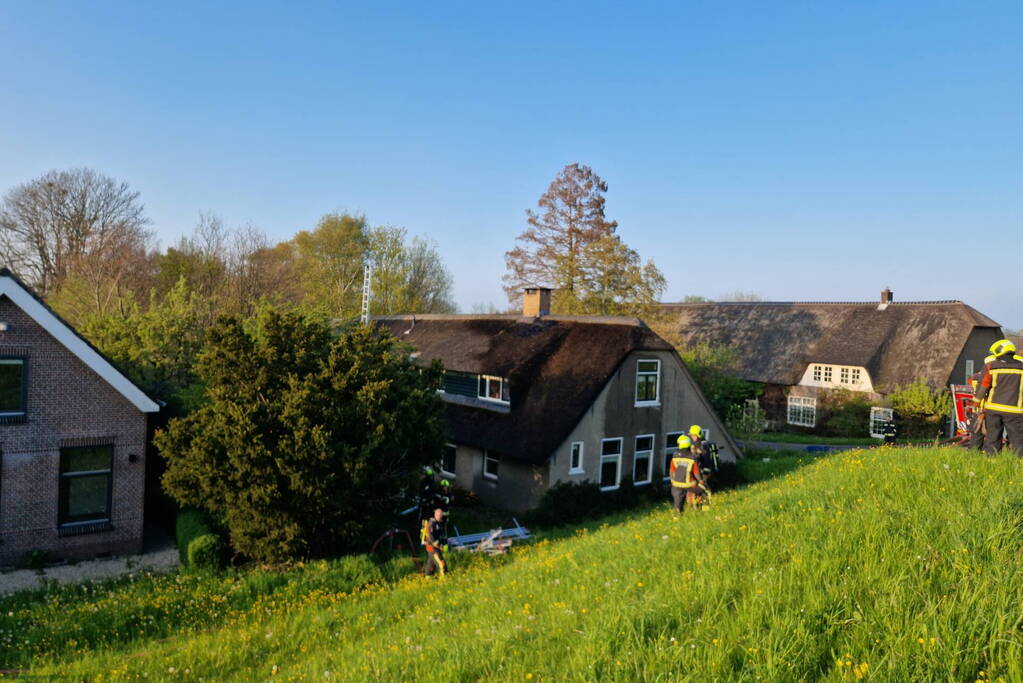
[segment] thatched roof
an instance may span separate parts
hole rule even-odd
[[[628,354],[640,350],[671,351],[672,347],[637,319],[554,316],[539,318],[489,315],[483,316],[423,315],[413,316],[378,317],[373,320],[416,348],[420,362],[441,361],[448,370],[500,376],[510,379],[510,412],[504,413],[448,403],[447,414],[453,440],[476,446],[539,465],[564,441]]]
[[[877,391],[907,384],[922,376],[937,385],[946,383],[967,340],[975,328],[999,328],[997,323],[960,301],[924,302],[889,303],[883,308],[878,303],[738,302],[663,305],[666,310],[678,316],[680,334],[687,347],[702,343],[723,344],[739,353],[738,375],[751,381],[787,385],[798,383],[809,362],[866,367]]]

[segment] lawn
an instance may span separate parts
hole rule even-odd
[[[84,678],[348,680],[784,680],[1023,680],[1023,571],[1018,560],[1023,546],[1023,463],[1011,457],[983,458],[960,449],[899,449],[848,452],[796,462],[780,459],[791,471],[743,489],[716,494],[713,509],[676,518],[665,505],[613,517],[557,540],[542,540],[495,561],[464,557],[444,580],[405,576],[398,562],[381,567],[363,558],[311,564],[282,573],[252,572],[244,576],[146,578],[73,596],[70,589],[54,589],[49,596],[15,596],[0,602],[7,621],[0,628],[6,658],[21,652],[15,665],[35,675]],[[75,645],[60,641],[74,622],[110,636]],[[135,596],[120,609],[123,595]]]

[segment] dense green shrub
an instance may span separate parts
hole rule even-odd
[[[641,503],[650,500],[666,500],[669,494],[660,482],[652,482],[648,485],[635,486],[631,477],[623,477],[618,490],[607,492],[602,491],[597,483],[589,482],[559,482],[549,489],[541,499],[540,504],[525,515],[525,523],[542,528],[559,526],[585,520],[597,518],[610,513],[635,507]]]
[[[184,418],[173,419],[153,440],[168,466],[161,483],[178,504],[200,508],[225,525],[233,552],[264,562],[279,562],[359,551],[409,503],[404,493],[412,487],[422,465],[438,460],[445,438],[442,404],[436,393],[442,371],[439,364],[419,368],[394,336],[365,325],[339,333],[327,322],[267,308],[254,320],[223,318],[208,333],[195,370],[206,388],[207,403]]]
[[[195,569],[209,571],[215,571],[220,569],[222,565],[221,561],[223,552],[221,540],[216,534],[209,533],[196,537],[188,544],[187,551],[188,567]]]
[[[20,568],[27,569],[42,569],[47,565],[50,559],[47,551],[39,549],[33,549],[23,554],[16,565]]]
[[[175,537],[181,563],[187,567],[189,563],[188,553],[191,542],[197,538],[205,535],[214,534],[214,530],[208,522],[206,516],[202,511],[192,508],[184,508],[178,512],[175,527]]]
[[[840,403],[832,408],[831,413],[826,422],[824,431],[827,435],[834,436],[859,437],[869,437],[871,405],[865,401],[852,399]]]
[[[951,410],[951,396],[945,388],[933,389],[922,377],[914,382],[890,393],[888,397],[894,409],[900,438],[927,439],[940,435],[943,430],[943,424]]]

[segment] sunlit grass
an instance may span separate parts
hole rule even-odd
[[[222,617],[179,623],[164,634],[130,634],[77,649],[42,647],[25,666],[34,674],[80,678],[121,677],[233,679],[440,680],[857,680],[1023,680],[1023,572],[1019,563],[1023,517],[1023,463],[1010,457],[986,459],[958,449],[899,449],[848,452],[823,458],[747,489],[716,495],[712,510],[677,518],[664,506],[560,539],[517,548],[510,559],[464,563],[443,581],[411,576],[392,584],[379,580],[333,588],[331,564],[318,569],[323,579],[268,593]],[[213,610],[218,580],[230,595],[230,578],[219,578],[201,595]],[[43,624],[33,638],[53,638],[56,630]],[[59,622],[58,609],[41,615]],[[164,593],[154,588],[151,599],[156,604]],[[133,610],[147,605],[141,592]],[[83,602],[78,619],[90,620]]]

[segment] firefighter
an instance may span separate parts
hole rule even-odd
[[[681,516],[684,512],[684,507],[686,503],[695,508],[698,500],[702,500],[706,493],[705,483],[697,457],[692,451],[692,439],[688,436],[682,435],[677,440],[678,449],[673,455],[670,468],[670,475],[674,508]]]
[[[450,510],[452,502],[452,494],[450,481],[446,479],[441,479],[439,487],[434,496],[433,509],[440,509],[442,512],[442,521],[444,529],[444,534],[446,538],[448,526]]]
[[[882,428],[883,443],[886,445],[895,445],[898,430],[893,418],[889,417],[886,420]]]
[[[990,349],[995,358],[986,367],[984,376],[977,391],[976,398],[983,403],[983,410],[987,431],[985,449],[988,454],[995,454],[1001,445],[999,436],[1003,427],[1010,447],[1019,457],[1023,457],[1023,358],[1015,354],[1015,345],[1006,338],[993,344]]]
[[[444,557],[443,550],[447,543],[447,539],[444,533],[443,512],[440,508],[435,508],[432,517],[423,523],[422,532],[422,541],[426,548],[428,560],[424,570],[425,575],[430,576],[436,571],[443,577],[446,572],[446,561]]]
[[[423,467],[423,473],[418,486],[418,502],[420,523],[426,520],[432,515],[432,511],[436,508],[437,498],[439,494],[437,483],[434,477],[434,469],[430,466]]]

